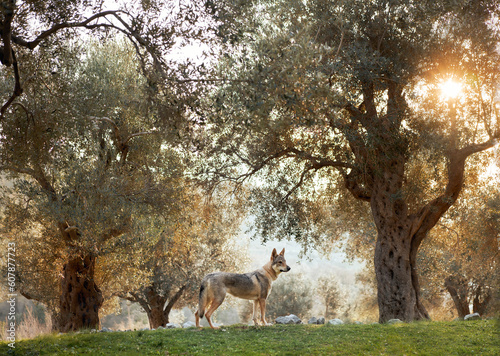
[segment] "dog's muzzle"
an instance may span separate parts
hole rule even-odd
[[[287,272],[291,270],[291,267],[287,266],[288,267],[284,270],[280,270],[283,272]]]

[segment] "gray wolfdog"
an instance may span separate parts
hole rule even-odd
[[[212,273],[205,276],[201,283],[199,298],[199,307],[195,314],[197,328],[199,327],[199,320],[205,316],[211,328],[215,328],[212,323],[210,318],[214,312],[222,303],[227,293],[240,298],[254,301],[253,314],[253,322],[258,326],[257,308],[260,304],[261,316],[262,325],[268,325],[265,319],[266,300],[271,290],[271,285],[277,278],[281,272],[287,272],[291,269],[286,263],[284,255],[285,249],[279,254],[273,249],[270,261],[261,268],[252,272],[243,274],[220,272]]]

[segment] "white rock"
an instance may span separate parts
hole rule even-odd
[[[195,323],[191,321],[189,321],[185,322],[182,326],[182,328],[186,328],[195,327],[196,325]]]
[[[401,323],[403,322],[399,319],[391,319],[387,321],[387,324],[396,324]]]
[[[296,315],[291,314],[287,316],[282,316],[275,319],[275,322],[278,324],[300,324],[302,323],[301,319],[296,316]]]
[[[480,320],[481,318],[480,319],[480,314],[478,313],[472,313],[474,314],[469,314],[464,317],[464,319],[465,321],[470,320]]]
[[[313,317],[308,320],[308,324],[324,324],[325,322],[325,318],[323,317],[315,318],[317,317]]]
[[[165,327],[167,329],[178,328],[182,327],[180,325],[173,323],[167,323]]]
[[[333,325],[340,325],[344,324],[342,320],[335,318],[336,319],[332,319],[328,321],[328,324]]]

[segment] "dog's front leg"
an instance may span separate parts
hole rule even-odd
[[[268,325],[272,325],[267,323],[265,318],[266,308],[266,299],[260,299],[259,301],[261,313],[261,317],[262,325],[266,326]]]
[[[254,325],[259,325],[258,320],[257,314],[258,312],[259,300],[254,300],[253,311],[253,315],[252,319],[254,323]]]

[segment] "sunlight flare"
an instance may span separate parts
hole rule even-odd
[[[461,94],[462,90],[462,84],[452,79],[448,79],[447,81],[443,82],[440,84],[441,94],[444,98],[449,99],[453,99],[457,97]]]

